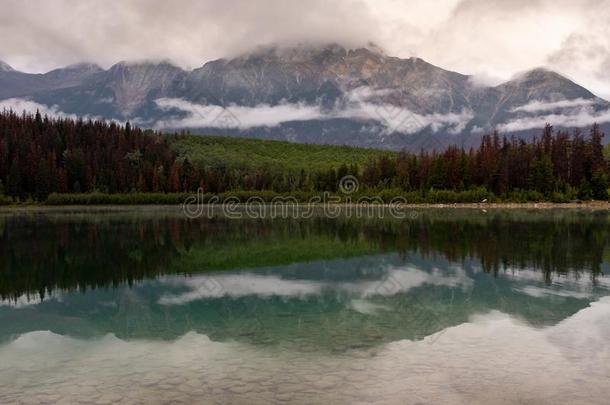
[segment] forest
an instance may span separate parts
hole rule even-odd
[[[5,204],[25,202],[83,203],[112,202],[179,203],[183,195],[202,189],[210,195],[237,192],[239,196],[260,195],[267,196],[291,193],[303,197],[324,192],[337,192],[340,179],[347,175],[355,176],[360,182],[360,193],[383,196],[404,195],[409,202],[478,202],[482,199],[497,201],[560,201],[608,200],[609,166],[604,156],[603,134],[596,124],[585,133],[556,130],[549,124],[531,141],[503,136],[496,132],[483,136],[479,147],[467,149],[452,146],[443,151],[396,152],[326,145],[305,145],[286,142],[176,134],[165,134],[110,122],[49,117],[6,110],[0,113],[0,202]]]

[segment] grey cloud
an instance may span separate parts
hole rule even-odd
[[[560,69],[573,76],[582,75],[585,79],[585,84],[601,90],[606,96],[610,95],[610,26],[606,24],[593,24],[588,31],[572,33],[564,40],[559,49],[549,55],[547,61],[550,66]],[[610,20],[610,4],[606,10],[601,10],[596,16],[592,16],[590,20],[606,21]]]
[[[274,0],[247,1],[243,0],[179,0],[170,2],[161,0],[82,1],[78,0],[50,0],[43,2],[27,2],[16,0],[8,0],[2,3],[5,11],[0,16],[1,58],[9,59],[8,62],[23,68],[43,70],[60,65],[86,60],[94,61],[106,66],[120,60],[168,58],[183,66],[196,67],[211,59],[248,51],[254,47],[273,43],[326,42],[330,40],[354,45],[363,44],[372,37],[360,27],[375,25],[365,4],[354,0],[331,2],[315,0],[305,2]]]
[[[464,0],[457,3],[446,19],[430,29],[427,35],[423,36],[414,51],[417,55],[438,65],[461,72],[507,79],[516,72],[523,71],[539,66],[548,66],[566,75],[603,96],[610,96],[610,80],[600,78],[596,72],[604,72],[601,67],[610,55],[610,35],[607,22],[610,17],[610,0],[591,1],[586,0]],[[558,52],[566,57],[561,58],[553,54]],[[589,56],[580,51],[587,48]],[[590,69],[591,63],[595,66],[595,72]],[[579,39],[570,41],[570,37]],[[569,47],[569,41],[575,45]]]
[[[59,0],[33,1],[5,0],[0,18],[0,58],[17,69],[39,71],[85,60],[98,63],[106,67],[120,60],[169,59],[186,68],[198,67],[212,59],[232,56],[269,44],[291,45],[302,42],[315,43],[339,42],[349,46],[360,46],[372,40],[393,55],[404,57],[416,55],[443,67],[493,80],[506,79],[516,72],[540,65],[550,66],[603,96],[610,96],[610,34],[607,22],[610,18],[610,0],[439,0],[432,2],[425,0],[338,0],[330,2],[322,0],[299,1],[295,0],[175,0],[113,0],[103,1]]]

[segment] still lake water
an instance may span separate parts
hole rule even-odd
[[[610,393],[610,217],[607,211],[563,210],[422,210],[404,220],[313,217],[309,219],[186,219],[178,209],[123,209],[92,211],[0,211],[0,403],[248,403],[379,403],[386,404],[499,403],[608,403]]]

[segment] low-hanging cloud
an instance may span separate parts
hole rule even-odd
[[[550,102],[540,101],[536,100],[524,105],[516,107],[510,111],[514,112],[523,112],[534,113],[544,111],[550,111],[558,109],[578,107],[589,106],[595,104],[595,100],[589,99],[577,98],[577,99],[554,101],[556,102]]]
[[[394,132],[408,134],[416,133],[429,127],[433,132],[446,129],[449,134],[459,134],[474,116],[472,112],[465,110],[459,113],[449,113],[417,114],[405,108],[386,103],[377,104],[365,101],[356,102],[352,99],[347,107],[330,111],[324,110],[321,106],[302,103],[260,104],[254,107],[243,106],[232,104],[225,106],[192,103],[184,99],[170,98],[161,98],[154,101],[158,108],[171,116],[154,122],[135,118],[132,122],[143,127],[152,127],[159,130],[187,128],[220,128],[244,130],[259,127],[275,127],[288,122],[337,119],[352,119],[366,121],[376,121],[384,128],[386,134]],[[26,99],[18,98],[0,100],[0,110],[11,110],[17,112],[33,113],[38,112],[51,118],[90,119],[101,119],[100,117],[88,115],[84,116],[63,112],[55,105],[50,106]],[[388,94],[388,90],[367,90],[367,94],[372,95]]]
[[[339,113],[342,118],[372,119],[380,122],[385,128],[386,133],[396,132],[410,134],[418,132],[428,127],[434,132],[445,129],[448,134],[454,135],[463,131],[466,126],[474,117],[473,111],[465,110],[457,112],[422,114],[414,112],[400,105],[400,90],[384,88],[374,88],[363,86],[352,90],[346,95],[347,102],[347,108]],[[390,98],[398,101],[393,103],[386,100]]]
[[[113,119],[106,119],[98,116],[88,115],[79,115],[68,113],[61,111],[57,105],[51,105],[51,106],[39,103],[31,100],[20,98],[10,98],[8,99],[0,100],[0,111],[5,110],[10,110],[20,114],[24,112],[32,114],[39,112],[42,116],[46,116],[50,118],[67,118],[75,120],[81,119],[86,120],[94,120],[117,121]]]
[[[40,114],[55,118],[69,118],[76,119],[77,115],[62,112],[57,105],[49,106],[25,99],[17,98],[9,98],[11,99],[0,100],[0,110],[11,110],[17,113],[23,113],[21,112],[31,113],[40,112]]]
[[[183,99],[162,98],[154,101],[158,107],[165,112],[177,112],[181,114],[155,122],[154,127],[158,129],[195,128],[230,128],[243,130],[258,127],[275,127],[287,122],[316,120],[343,119],[370,120],[379,122],[385,129],[386,134],[395,132],[410,134],[418,132],[428,127],[434,132],[444,129],[451,134],[460,133],[474,116],[472,112],[465,110],[459,113],[449,113],[417,114],[403,107],[385,103],[378,104],[365,101],[355,101],[352,97],[346,107],[327,111],[320,106],[301,103],[282,103],[277,105],[261,104],[251,107],[232,104],[225,107],[216,105],[196,104]],[[366,90],[367,95],[387,94],[387,90]]]
[[[595,123],[601,124],[610,122],[610,109],[607,110],[597,111],[590,107],[583,107],[569,113],[560,114],[556,113],[530,117],[517,118],[502,124],[497,127],[498,130],[504,132],[514,132],[539,128],[544,127],[548,122],[555,126],[569,128],[576,128],[590,126]]]
[[[182,99],[170,98],[162,98],[154,101],[162,111],[179,111],[187,115],[183,117],[176,117],[158,121],[154,126],[159,129],[174,128],[196,128],[213,127],[246,129],[254,127],[275,127],[285,122],[296,121],[305,121],[325,118],[319,106],[311,106],[303,104],[290,104],[286,103],[277,105],[261,104],[255,107],[240,106],[233,104],[226,106],[195,104]]]

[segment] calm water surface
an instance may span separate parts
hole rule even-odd
[[[422,210],[404,220],[339,218],[283,219],[186,219],[178,209],[129,209],[110,210],[0,212],[0,403],[248,403],[367,403],[398,404],[607,403],[610,393],[610,217],[607,211],[553,210]]]

